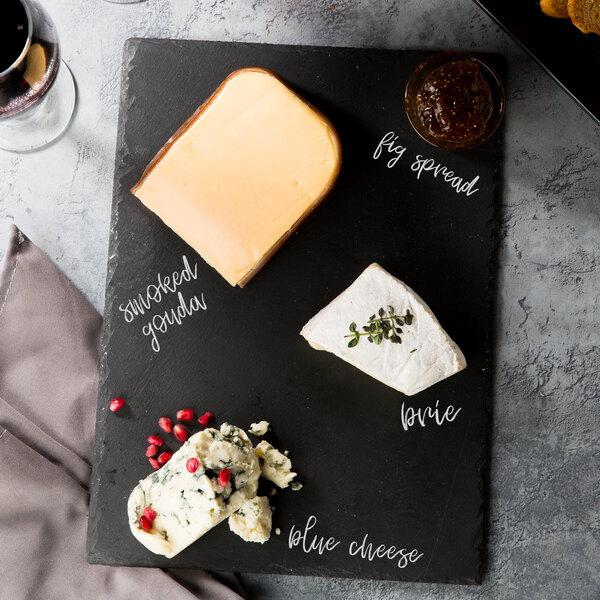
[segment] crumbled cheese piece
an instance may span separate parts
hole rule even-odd
[[[328,351],[385,384],[407,395],[412,395],[466,368],[465,356],[442,328],[432,311],[416,293],[402,282],[388,273],[374,262],[343,292],[309,321],[300,332],[314,349]],[[352,334],[348,327],[355,322],[357,333],[363,334],[370,316],[378,312],[380,307],[387,311],[389,306],[393,307],[395,314],[402,316],[408,311],[414,316],[411,325],[401,325],[400,344],[384,340],[379,344],[369,343],[366,335],[361,336],[358,343],[351,347],[347,346]]]
[[[284,454],[280,452],[267,442],[262,440],[254,450],[259,460],[262,476],[271,481],[281,488],[286,488],[296,475],[296,473],[291,471],[292,467],[292,463]]]
[[[263,496],[256,496],[245,504],[233,514],[228,519],[230,530],[239,536],[245,541],[263,543],[270,538],[272,523],[272,512],[267,498]]]
[[[259,422],[251,424],[249,430],[250,433],[256,436],[264,436],[267,432],[270,426],[269,422],[263,420]]]
[[[298,491],[303,488],[303,484],[300,484],[302,483],[296,481],[292,481],[290,485],[290,487],[292,490],[293,491]]]
[[[275,531],[276,535],[280,535],[281,534],[281,530],[280,528],[276,528]]]
[[[134,536],[151,551],[172,558],[216,525],[227,518],[249,500],[256,496],[260,471],[259,463],[245,432],[237,427],[224,423],[219,431],[209,428],[191,436],[163,467],[140,482],[133,490],[128,501],[128,515],[130,528]],[[147,532],[140,528],[139,521],[145,507],[151,507],[157,514],[151,531]],[[221,487],[218,482],[218,472],[224,468],[229,469],[231,475],[227,487]],[[189,458],[197,458],[201,466],[194,474],[187,471],[186,463]]]

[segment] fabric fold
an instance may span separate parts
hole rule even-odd
[[[47,257],[13,224],[0,278],[0,395],[15,409],[60,443],[88,462],[93,448],[99,349],[102,321],[100,315]]]

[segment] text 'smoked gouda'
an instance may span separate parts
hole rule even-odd
[[[140,200],[193,248],[232,285],[244,286],[257,272],[298,225],[319,203],[333,186],[340,169],[341,149],[337,133],[329,120],[286,86],[277,76],[263,69],[247,68],[233,72],[213,94],[177,131],[154,158],[132,191]]]

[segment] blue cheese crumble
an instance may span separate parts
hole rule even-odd
[[[220,429],[208,428],[191,436],[163,467],[139,482],[130,494],[127,507],[130,529],[135,538],[152,552],[172,558],[225,519],[229,519],[229,528],[246,541],[263,543],[269,539],[273,513],[266,496],[257,497],[258,480],[261,475],[281,487],[287,487],[295,476],[290,459],[263,440],[254,449],[245,431],[225,422]],[[149,532],[140,527],[140,519],[148,507],[157,513]],[[219,484],[219,472],[225,468],[230,472],[228,484],[224,487]],[[197,458],[199,465],[194,473],[187,471],[186,464],[190,458]]]

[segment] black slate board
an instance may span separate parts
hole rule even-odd
[[[403,109],[404,86],[412,70],[431,53],[421,52],[161,40],[131,40],[126,44],[112,218],[88,546],[89,562],[132,565],[468,583],[479,582],[482,570],[486,414],[489,402],[494,208],[501,161],[500,132],[476,150],[450,154],[427,145],[410,128]],[[343,165],[337,187],[244,290],[232,287],[128,192],[161,145],[231,71],[248,65],[271,68],[332,119],[343,145]],[[159,432],[156,419],[184,407],[214,411],[218,424],[227,421],[244,427],[261,418],[272,422],[274,445],[289,449],[304,488],[298,492],[283,489],[272,498],[274,525],[283,531],[264,545],[244,543],[223,523],[172,560],[151,554],[129,533],[125,503],[132,487],[152,471],[144,455],[147,435]],[[412,286],[427,302],[466,355],[467,370],[409,399],[327,353],[314,351],[298,334],[304,323],[345,288],[374,260]],[[118,308],[158,279],[181,269],[184,254],[199,276],[179,289],[186,301],[202,294],[207,307],[159,336],[160,352],[154,352],[141,327],[153,317],[179,304],[175,293],[128,324]],[[467,180],[479,177],[474,195],[459,194],[427,171],[418,178],[410,166],[418,154],[442,163]],[[401,407],[436,406],[452,405],[462,410],[452,423],[401,428]],[[368,533],[367,543],[419,551],[423,556],[403,569],[387,558],[364,558],[348,553],[352,540],[360,544]],[[300,546],[289,547],[290,531],[304,528],[311,515],[317,519],[308,536],[334,537],[340,543],[331,551],[305,553]],[[380,140],[390,130],[407,149],[392,169],[385,166],[389,157],[372,158]],[[106,409],[109,399],[123,395],[128,405],[115,415]]]
[[[558,19],[547,16],[540,9],[539,0],[473,0],[499,24],[521,47],[528,52],[549,75],[594,119],[600,123],[600,89],[598,83],[598,75],[600,71],[600,36],[592,33],[586,35],[573,25],[570,19]]]

